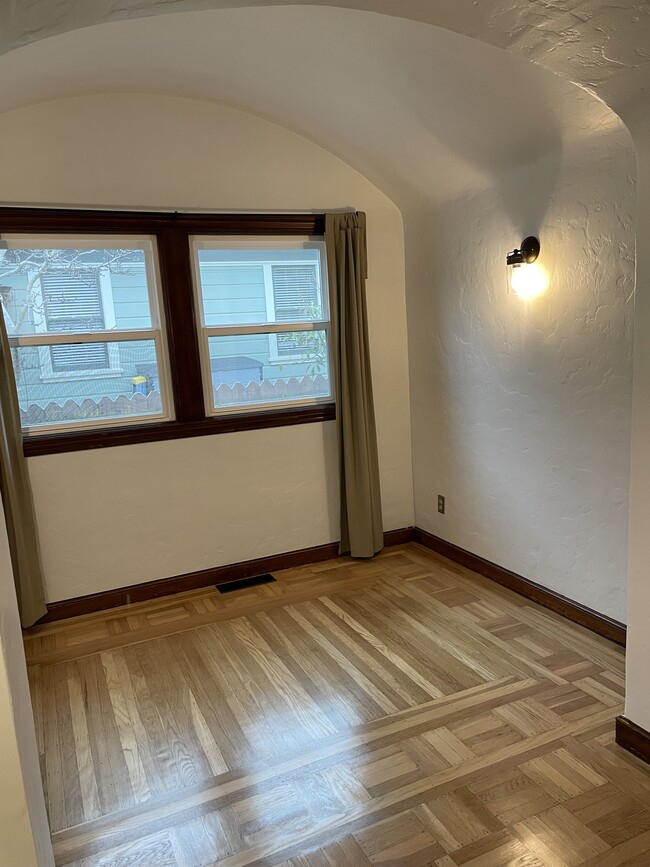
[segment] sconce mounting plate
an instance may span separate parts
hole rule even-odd
[[[507,254],[507,265],[525,264],[532,264],[538,258],[540,251],[540,244],[539,239],[534,236],[529,236],[522,241],[521,247]]]

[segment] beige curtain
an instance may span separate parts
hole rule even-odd
[[[366,220],[364,213],[326,214],[326,238],[328,269],[333,309],[332,318],[334,353],[334,377],[337,401],[337,422],[340,472],[341,525],[340,551],[362,559],[371,557],[383,548],[383,533],[375,419],[370,365],[365,283],[367,275]]]
[[[0,487],[7,526],[18,603],[23,627],[31,626],[47,612],[45,601],[42,571],[32,495],[22,444],[22,437],[17,394],[3,308],[0,302]]]

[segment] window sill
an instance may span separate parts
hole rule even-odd
[[[113,447],[124,445],[179,439],[277,427],[330,421],[336,418],[335,404],[331,402],[311,406],[251,413],[244,413],[199,419],[194,421],[172,421],[81,431],[68,432],[49,435],[45,434],[23,437],[23,449],[26,457]]]

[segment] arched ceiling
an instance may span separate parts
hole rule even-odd
[[[353,8],[425,22],[485,41],[535,62],[579,85],[595,91],[616,111],[650,85],[650,0],[479,0],[329,0],[328,6]],[[223,8],[287,5],[321,5],[315,0],[223,0],[92,0],[31,0],[27,2],[5,2],[0,9],[0,53],[53,34],[102,22],[163,13]]]
[[[285,5],[266,8],[235,8],[144,17],[75,29],[50,38],[33,41],[0,57],[0,113],[28,103],[80,93],[110,90],[155,90],[224,102],[262,116],[313,139],[365,173],[398,201],[413,193],[436,201],[481,186],[508,168],[594,134],[617,128],[620,121],[602,102],[559,77],[486,44],[443,29],[401,18],[333,7]]]

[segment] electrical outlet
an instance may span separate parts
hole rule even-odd
[[[446,505],[445,498],[443,495],[438,495],[438,511],[439,513],[444,515],[445,513],[445,509]]]

